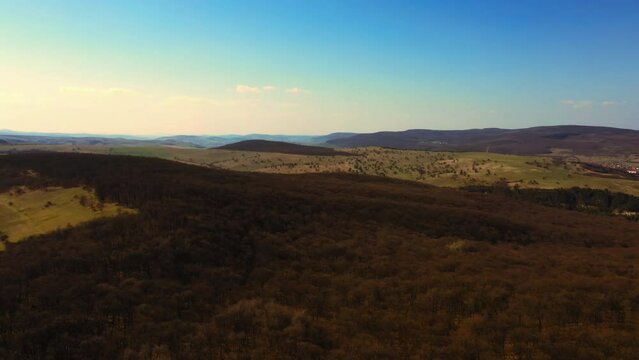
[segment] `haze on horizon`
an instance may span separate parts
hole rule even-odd
[[[564,124],[597,125],[639,129],[639,3],[629,0],[422,1],[297,0],[189,1],[89,1],[72,0],[20,1],[0,0],[0,128],[21,131],[136,135],[260,133],[275,134],[319,134],[340,131],[366,132],[414,128],[453,129],[496,127],[511,128]]]

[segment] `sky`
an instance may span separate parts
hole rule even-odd
[[[109,0],[0,0],[0,129],[47,132],[148,135],[189,134],[322,134],[340,131],[368,132],[417,128],[454,129],[495,127],[510,128],[563,124],[599,125],[639,129],[639,0],[462,0],[458,1],[346,0]]]

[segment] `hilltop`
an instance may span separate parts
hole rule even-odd
[[[353,155],[349,153],[337,151],[331,148],[315,146],[309,146],[277,141],[259,140],[248,140],[222,146],[217,148],[223,150],[245,151],[258,152],[290,154],[305,155],[328,156],[345,155]]]
[[[192,359],[217,358],[311,359],[430,358],[630,358],[638,352],[639,323],[637,269],[639,223],[618,218],[591,215],[536,205],[496,194],[470,193],[378,177],[343,174],[288,175],[244,173],[200,167],[152,158],[79,154],[31,153],[0,156],[0,193],[21,185],[36,189],[54,186],[65,188],[90,187],[101,201],[139,210],[25,239],[0,254],[0,358],[159,358]]]

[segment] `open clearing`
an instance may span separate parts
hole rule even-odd
[[[80,187],[66,188],[51,187],[43,189],[33,190],[20,187],[0,194],[0,231],[7,235],[9,242],[18,242],[30,236],[42,234],[102,217],[114,216],[124,212],[132,212],[132,210],[110,203],[101,203],[91,191]],[[5,244],[0,241],[0,251],[5,249]]]
[[[618,158],[610,157],[540,156],[529,156],[509,155],[481,152],[441,152],[400,150],[372,147],[337,150],[349,152],[354,156],[317,156],[210,149],[182,148],[165,146],[125,147],[58,145],[16,145],[10,146],[0,146],[0,151],[14,150],[19,151],[31,150],[75,152],[155,157],[197,165],[241,171],[294,174],[324,172],[344,172],[382,176],[420,182],[445,187],[458,187],[472,185],[490,185],[501,180],[523,188],[556,188],[587,187],[639,195],[639,177],[635,180],[600,177],[585,168],[578,162],[607,161],[618,159],[628,161],[629,157]]]

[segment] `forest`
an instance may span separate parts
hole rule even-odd
[[[639,197],[624,193],[618,192],[612,192],[608,190],[574,187],[570,188],[544,189],[510,187],[506,182],[498,182],[491,186],[476,185],[463,187],[462,189],[470,192],[495,193],[548,206],[557,207],[573,210],[605,215],[622,215],[631,220],[639,221]]]
[[[109,155],[46,153],[23,153],[0,156],[0,193],[21,185],[30,188],[87,186],[95,190],[98,199],[138,210],[29,238],[0,252],[0,359],[553,359],[635,359],[639,351],[639,222],[545,206],[514,196],[485,192],[469,192],[386,178],[351,174],[258,174],[200,167],[160,159]]]

